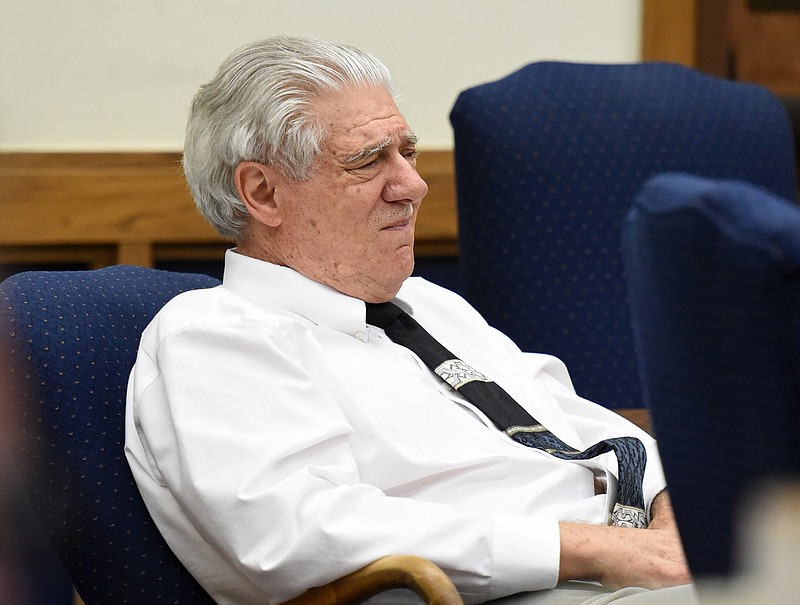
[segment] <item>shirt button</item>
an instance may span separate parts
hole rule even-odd
[[[359,331],[354,334],[354,337],[363,342],[367,342],[367,337],[366,333],[362,331]]]

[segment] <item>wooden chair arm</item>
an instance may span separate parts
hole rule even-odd
[[[438,566],[421,557],[405,555],[392,555],[380,559],[350,574],[323,586],[313,588],[301,595],[285,603],[284,605],[344,605],[362,602],[379,593],[387,590],[404,588],[413,591],[428,605],[464,605],[461,597],[450,579]]]

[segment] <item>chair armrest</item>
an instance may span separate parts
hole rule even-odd
[[[428,605],[464,605],[461,597],[450,579],[440,568],[428,560],[416,556],[402,555],[392,555],[380,559],[350,574],[323,586],[312,588],[305,593],[285,603],[284,605],[344,605],[362,602],[379,593],[387,590],[404,588],[413,591]]]

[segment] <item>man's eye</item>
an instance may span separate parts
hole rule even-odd
[[[415,149],[411,149],[413,150],[408,150],[403,153],[403,155],[406,159],[411,160],[415,160],[418,156],[419,152]]]
[[[351,167],[346,169],[350,172],[359,172],[375,168],[379,161],[379,158],[375,157],[370,158],[366,159],[362,161],[362,163],[355,164]]]

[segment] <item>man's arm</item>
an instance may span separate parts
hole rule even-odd
[[[662,490],[654,499],[651,508],[651,522],[647,530],[568,523],[560,523],[561,547],[559,581],[576,579],[595,580],[612,589],[628,586],[638,586],[654,588],[690,583],[691,577],[685,557],[667,492]]]

